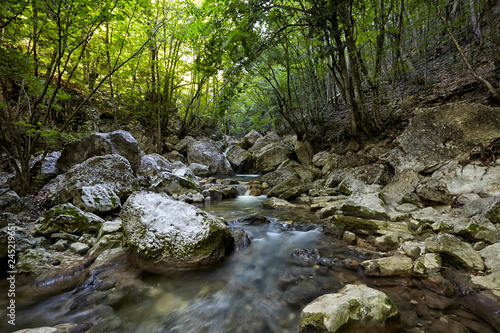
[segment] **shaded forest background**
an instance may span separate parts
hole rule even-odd
[[[158,153],[162,153],[166,139],[173,136],[226,134],[240,136],[252,129],[297,135],[298,140],[307,140],[319,149],[335,143],[386,137],[405,124],[414,106],[433,105],[456,99],[478,100],[486,104],[499,105],[500,42],[498,36],[499,0],[339,0],[247,0],[182,1],[164,0],[105,1],[83,0],[3,0],[0,18],[0,141],[3,151],[23,183],[26,191],[30,189],[30,161],[35,154],[58,149],[65,143],[97,131],[107,131],[138,126],[150,133]]]

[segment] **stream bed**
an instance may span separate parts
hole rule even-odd
[[[242,228],[251,238],[251,245],[232,253],[219,265],[209,270],[178,272],[168,275],[142,274],[140,288],[132,288],[127,296],[113,306],[111,317],[120,322],[120,327],[115,332],[190,332],[194,333],[271,332],[297,332],[301,309],[321,294],[336,292],[347,284],[363,283],[385,292],[394,300],[401,313],[406,332],[495,332],[490,326],[462,306],[459,299],[441,296],[417,285],[407,278],[368,279],[342,266],[341,262],[345,259],[361,260],[340,240],[324,235],[319,222],[312,213],[304,210],[288,211],[263,210],[262,203],[266,196],[255,197],[243,195],[236,198],[208,205],[201,208],[225,218],[232,228]],[[16,329],[31,327],[52,326],[65,322],[88,323],[93,316],[88,314],[88,309],[80,311],[67,311],[77,301],[80,293],[68,292],[34,303],[26,303],[18,307]],[[232,222],[238,218],[258,211],[270,219],[270,223],[255,225],[239,225]],[[325,260],[319,265],[300,258],[304,252],[318,254]],[[11,327],[0,326],[0,331],[13,332]]]

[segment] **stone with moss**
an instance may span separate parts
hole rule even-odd
[[[121,211],[121,216],[126,244],[136,255],[138,265],[146,270],[154,272],[162,272],[173,270],[195,269],[211,266],[221,261],[227,252],[232,248],[233,238],[223,219],[214,216],[186,203],[177,201],[165,194],[146,192],[136,192],[130,196]]]
[[[459,220],[454,226],[454,232],[457,234],[475,241],[485,241],[486,243],[493,244],[499,241],[499,232],[493,223],[491,223],[489,219],[482,217],[477,216],[467,219]]]
[[[81,187],[78,191],[79,196],[76,196],[73,201],[74,205],[83,210],[94,213],[99,214],[103,214],[118,210],[121,208],[121,203],[120,199],[117,195],[113,190],[99,184],[92,186],[85,186]]]
[[[475,251],[470,244],[462,241],[456,236],[448,234],[441,234],[425,239],[425,246],[428,252],[439,253],[445,256],[449,260],[467,269],[482,270],[484,269],[484,263],[479,252]]]
[[[46,236],[59,232],[82,234],[85,233],[97,233],[104,222],[104,220],[92,213],[85,212],[71,204],[63,204],[54,207],[46,212],[36,221],[35,226],[36,232]]]
[[[399,312],[393,301],[384,293],[368,287],[364,285],[347,285],[337,293],[324,295],[319,297],[309,304],[303,309],[300,317],[299,332],[303,333],[324,332],[401,332],[402,326]]]

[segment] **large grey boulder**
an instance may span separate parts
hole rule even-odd
[[[35,223],[35,228],[38,233],[48,236],[57,232],[64,232],[74,234],[90,233],[90,234],[99,232],[104,220],[97,216],[91,213],[84,212],[78,208],[69,203],[56,206],[44,213]]]
[[[255,159],[255,166],[258,171],[263,172],[269,172],[277,169],[278,166],[289,158],[293,153],[292,148],[288,145],[282,142],[272,142],[270,143],[254,153]]]
[[[143,156],[142,158],[140,167],[138,173],[139,175],[152,177],[162,172],[168,172],[172,171],[172,167],[170,162],[164,157],[158,154],[154,153],[152,154]]]
[[[374,165],[369,165],[350,168],[337,169],[329,173],[326,178],[325,187],[334,187],[340,184],[344,179],[349,178],[359,179],[367,184],[386,185],[389,181],[389,177],[387,168],[382,164],[372,164]]]
[[[228,151],[226,156],[232,167],[235,171],[243,173],[250,171],[254,168],[254,163],[255,163],[253,155],[249,152],[238,145],[233,145]]]
[[[418,172],[433,172],[450,160],[468,159],[470,151],[482,144],[486,147],[491,139],[497,137],[500,132],[500,109],[473,103],[451,103],[445,105],[431,108],[419,109],[415,111],[416,115],[411,119],[409,124],[401,135],[395,140],[398,146],[387,154],[385,158],[394,168],[397,172],[410,168]]]
[[[97,185],[115,193],[121,199],[123,199],[139,187],[137,178],[134,175],[131,167],[129,161],[120,155],[112,154],[113,155],[97,156],[92,157],[79,164],[74,166],[64,174],[57,177],[48,183],[44,188],[50,192],[49,197],[55,205],[71,202],[81,202],[82,188]]]
[[[158,193],[166,193],[170,195],[178,194],[179,195],[199,192],[199,189],[197,185],[194,181],[184,177],[168,172],[161,172],[153,178],[149,187],[149,190]]]
[[[451,259],[460,265],[467,269],[484,270],[484,264],[479,252],[475,251],[469,243],[462,242],[458,237],[448,234],[442,234],[425,239],[425,246],[428,251],[434,253],[440,253]]]
[[[141,151],[137,142],[131,134],[125,131],[120,130],[108,133],[97,133],[84,138],[80,140],[69,143],[63,149],[59,158],[58,157],[56,168],[61,172],[67,171],[73,166],[79,164],[92,157],[113,154],[117,154],[127,158],[134,173],[139,170],[141,163]]]
[[[125,239],[128,246],[137,256],[139,266],[149,271],[158,272],[164,272],[170,270],[196,269],[210,266],[222,260],[226,252],[233,246],[233,239],[229,230],[224,221],[191,205],[177,201],[165,194],[145,192],[136,192],[128,198],[121,211],[121,216]]]
[[[121,207],[121,203],[120,199],[116,193],[112,190],[104,186],[98,184],[93,186],[84,186],[78,189],[78,193],[79,195],[74,198],[73,203],[75,206],[85,211],[97,214],[103,214],[111,212],[117,210]]]
[[[454,195],[459,194],[476,193],[485,196],[500,196],[500,166],[484,166],[479,163],[473,162],[464,166],[456,165],[447,172],[444,177],[445,180],[450,193]]]
[[[261,137],[257,139],[253,145],[247,150],[250,152],[254,154],[258,152],[267,145],[273,143],[283,143],[283,141],[281,137],[277,134],[273,132],[268,132],[266,135]]]
[[[257,141],[258,140],[263,137],[260,133],[255,130],[252,130],[244,136],[243,141],[244,145],[245,145],[248,147],[252,147]]]
[[[304,166],[308,166],[313,164],[314,149],[312,145],[309,141],[305,140],[299,141],[299,140],[295,142],[294,147],[295,152],[300,163],[304,165]]]
[[[363,332],[382,333],[401,332],[402,326],[399,312],[393,301],[384,293],[368,287],[364,285],[347,285],[337,293],[333,294],[327,294],[319,297],[307,305],[301,312],[299,327],[299,332],[305,333],[346,332]]]
[[[188,146],[187,151],[187,157],[189,164],[193,163],[197,163],[209,166],[211,174],[224,174],[229,175],[234,173],[228,160],[219,150],[213,143],[206,141],[196,141]]]
[[[300,177],[296,171],[291,167],[281,168],[277,170],[267,173],[261,177],[262,183],[266,183],[270,186],[273,187],[286,182],[293,181],[300,183]]]

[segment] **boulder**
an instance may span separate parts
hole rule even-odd
[[[496,138],[500,132],[500,109],[474,103],[451,103],[444,105],[430,108],[416,109],[414,116],[404,131],[395,141],[398,146],[390,152],[385,158],[397,172],[410,168],[417,172],[433,172],[450,160],[467,159],[470,151],[482,144],[486,147],[492,138]]]
[[[130,249],[136,253],[139,266],[149,271],[158,272],[173,270],[196,269],[210,266],[222,260],[226,253],[233,245],[233,239],[230,232],[223,219],[216,217],[193,206],[182,202],[176,201],[167,195],[163,194],[144,192],[134,192],[123,206],[121,215],[125,239]]]
[[[74,166],[64,174],[57,177],[48,183],[43,189],[50,191],[49,197],[55,205],[60,204],[81,200],[82,199],[74,199],[81,196],[83,187],[99,185],[104,188],[115,193],[120,199],[124,198],[135,190],[139,188],[137,179],[134,175],[128,160],[119,155],[115,154],[111,155],[91,157],[82,163]]]
[[[308,141],[304,140],[300,141],[299,140],[295,142],[294,146],[295,154],[296,154],[298,159],[302,165],[307,166],[312,165],[312,161],[314,154],[314,150],[311,143]]]
[[[196,163],[192,163],[189,165],[189,169],[194,173],[194,175],[202,177],[206,177],[210,176],[210,170],[208,166],[202,164]]]
[[[500,197],[498,197],[491,201],[491,203],[485,207],[484,208],[484,216],[490,220],[492,222],[496,223],[500,223]]]
[[[263,137],[260,133],[255,130],[252,130],[244,136],[243,141],[248,147],[252,147],[257,141]]]
[[[79,195],[74,198],[73,203],[75,206],[85,211],[97,214],[103,214],[118,210],[121,206],[121,202],[120,199],[114,191],[107,188],[107,187],[98,184],[93,186],[84,186],[78,189],[78,193]]]
[[[193,163],[197,163],[209,166],[210,172],[212,174],[223,174],[230,175],[234,173],[228,160],[219,150],[213,143],[206,141],[196,141],[189,145],[187,149],[187,157],[189,164]]]
[[[278,197],[282,194],[300,185],[300,181],[293,179],[289,179],[291,180],[286,181],[271,188],[268,193],[267,192],[268,197]],[[287,198],[283,198],[281,199],[287,200]],[[307,191],[305,189],[303,192]]]
[[[255,162],[253,155],[246,150],[237,145],[233,145],[228,151],[226,156],[231,165],[233,169],[237,172],[243,173],[251,171],[254,167]]]
[[[56,206],[44,213],[35,223],[35,230],[39,233],[47,236],[59,232],[63,232],[72,234],[95,233],[99,232],[104,220],[94,214],[85,212],[69,203]]]
[[[197,193],[199,190],[198,186],[192,181],[183,177],[178,176],[169,172],[160,172],[157,176],[153,178],[150,187],[149,185],[149,190],[158,193],[166,193],[170,195],[178,194],[179,195],[191,193]]]
[[[329,157],[331,153],[326,151],[321,151],[314,155],[313,156],[311,162],[317,167],[321,168],[326,165],[329,159]]]
[[[378,192],[375,192],[379,187],[375,185],[375,188],[367,186],[367,187],[356,190],[344,203],[341,207],[341,209],[345,215],[371,219],[380,219],[378,220],[388,219],[387,211],[383,202],[380,198]]]
[[[285,200],[276,198],[277,197],[271,197],[262,202],[263,207],[265,208],[269,208],[277,210],[285,210],[294,209],[295,205]]]
[[[271,143],[283,143],[283,142],[279,135],[273,132],[269,132],[264,136],[258,138],[252,146],[252,147],[248,149],[249,152],[254,154],[259,152],[261,150],[267,145]]]
[[[401,172],[397,174],[391,181],[381,192],[381,197],[387,205],[398,205],[402,203],[405,194],[409,194],[414,192],[418,183],[419,183],[421,176],[418,175],[418,173],[410,169]]]
[[[34,204],[32,200],[28,198],[24,197],[20,197],[15,191],[10,190],[0,195],[0,212],[10,213],[14,214],[18,214],[28,212],[34,208]]]
[[[452,196],[449,191],[445,183],[437,177],[428,177],[430,178],[425,178],[418,184],[416,188],[416,192],[422,199],[435,202],[442,203],[447,205],[451,204],[452,200]]]
[[[152,177],[156,175],[161,172],[168,172],[172,171],[172,167],[169,161],[164,157],[156,153],[152,154],[143,156],[141,161],[141,165],[138,172],[139,175]]]
[[[66,172],[73,166],[81,163],[92,157],[105,155],[116,154],[120,155],[127,159],[134,173],[139,170],[141,163],[141,151],[137,142],[130,133],[120,130],[108,133],[97,133],[84,138],[80,140],[69,143],[63,149],[60,156],[57,161],[56,167],[59,172]]]
[[[481,255],[484,260],[485,266],[492,271],[500,272],[500,266],[498,265],[498,261],[500,257],[500,243],[495,243],[497,244],[490,245],[486,247],[480,251]]]
[[[365,276],[375,276],[379,277],[384,276],[391,276],[410,275],[413,267],[412,260],[411,258],[404,256],[391,256],[393,257],[388,257],[364,261],[359,264],[363,269]]]
[[[393,301],[384,293],[368,287],[364,285],[347,285],[337,293],[324,295],[319,297],[307,305],[301,312],[299,327],[299,332],[307,333],[322,332],[368,332],[379,333],[401,332],[402,326],[399,312]]]
[[[499,232],[495,226],[487,218],[481,217],[473,217],[469,219],[463,219],[457,223],[454,224],[454,233],[475,241],[483,241],[487,243],[492,244],[498,242],[499,238]]]
[[[484,270],[484,264],[479,252],[473,250],[472,246],[468,243],[462,242],[458,237],[448,234],[441,234],[426,239],[425,244],[427,251],[444,255],[457,263],[467,269]]]
[[[184,138],[174,146],[174,150],[178,152],[178,153],[185,154],[187,153],[189,147],[197,142],[193,137],[189,136],[188,136]]]
[[[257,225],[266,224],[270,223],[270,220],[259,212],[251,214],[247,215],[246,215],[234,221],[234,223],[242,225]]]
[[[328,174],[325,184],[326,187],[334,187],[340,184],[344,179],[349,178],[358,179],[368,184],[386,185],[389,181],[389,173],[386,166],[382,164],[372,164],[374,165],[369,165],[352,168],[347,168],[335,170]]]
[[[293,151],[288,145],[282,142],[272,142],[262,148],[254,153],[255,159],[256,160],[255,165],[257,170],[261,172],[269,172],[277,169],[280,164],[285,161],[292,155]]]
[[[447,182],[447,186],[451,194],[455,195],[459,194],[476,193],[485,196],[500,196],[500,166],[484,166],[477,162],[473,162],[464,166],[456,165],[448,171],[445,178]]]
[[[299,178],[300,178],[296,171],[290,167],[285,168],[281,168],[277,170],[267,173],[261,177],[262,183],[266,183],[270,186],[273,187],[286,182],[292,181],[300,183]]]

